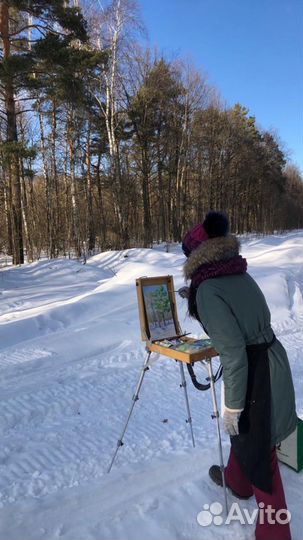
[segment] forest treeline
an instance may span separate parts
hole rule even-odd
[[[14,264],[23,264],[25,255],[31,261],[45,254],[50,258],[70,254],[78,256],[98,250],[143,246],[148,247],[155,242],[180,241],[188,228],[202,219],[209,209],[224,210],[229,214],[232,230],[238,233],[250,232],[269,233],[274,231],[303,227],[303,182],[298,169],[290,163],[276,134],[263,130],[242,104],[227,108],[207,79],[192,66],[182,60],[172,61],[142,46],[144,30],[136,3],[130,0],[113,0],[102,7],[101,2],[52,0],[1,0],[0,7],[1,59],[0,68],[0,251],[12,255]]]

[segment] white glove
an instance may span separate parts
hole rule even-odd
[[[239,429],[238,422],[242,411],[225,409],[223,419],[224,427],[224,431],[231,436],[234,436],[239,434]]]
[[[187,298],[188,300],[189,294],[189,288],[188,286],[184,286],[182,287],[177,291],[180,297],[184,299],[185,298]]]

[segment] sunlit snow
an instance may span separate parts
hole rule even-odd
[[[188,388],[197,446],[192,448],[177,363],[169,359],[157,358],[146,376],[141,394],[111,474],[106,472],[126,418],[145,353],[140,336],[135,279],[141,276],[173,275],[176,289],[184,284],[182,269],[184,257],[179,246],[174,245],[167,254],[165,246],[104,253],[89,259],[86,265],[70,260],[41,261],[18,268],[0,270],[0,427],[1,435],[0,458],[0,539],[63,539],[178,540],[183,539],[254,539],[254,526],[238,524],[201,526],[196,519],[204,504],[223,503],[223,492],[208,479],[208,469],[218,458],[215,424],[211,418],[212,407],[210,392],[200,393],[188,383]],[[296,390],[298,414],[303,418],[303,230],[282,235],[242,238],[242,252],[248,259],[249,271],[262,288],[272,311],[272,326],[288,352]],[[303,540],[302,509],[303,476],[281,464],[287,501],[292,515],[293,540]],[[185,301],[178,297],[178,311],[182,329],[197,337],[203,334],[199,324],[187,318]],[[254,500],[240,502],[251,512],[256,506]],[[225,459],[228,454],[228,437],[223,435]],[[229,494],[229,503],[236,500]]]

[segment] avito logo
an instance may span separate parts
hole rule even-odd
[[[241,508],[238,503],[233,503],[225,520],[222,518],[223,506],[218,502],[213,502],[212,504],[203,504],[203,509],[197,516],[198,524],[204,527],[208,526],[212,524],[219,526],[223,524],[228,525],[233,521],[238,522],[243,525],[248,524],[254,524],[259,514],[259,520],[260,524],[268,523],[273,524],[277,523],[282,525],[291,522],[291,513],[286,509],[280,509],[276,512],[274,508],[270,505],[266,506],[266,508],[264,503],[259,503],[257,508],[250,512],[247,508]]]

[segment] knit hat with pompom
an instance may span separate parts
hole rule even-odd
[[[188,258],[192,251],[196,249],[203,242],[213,238],[225,236],[229,233],[229,221],[227,215],[222,212],[218,212],[212,211],[207,214],[205,219],[202,224],[197,225],[186,234],[182,243],[182,249],[187,258]]]

